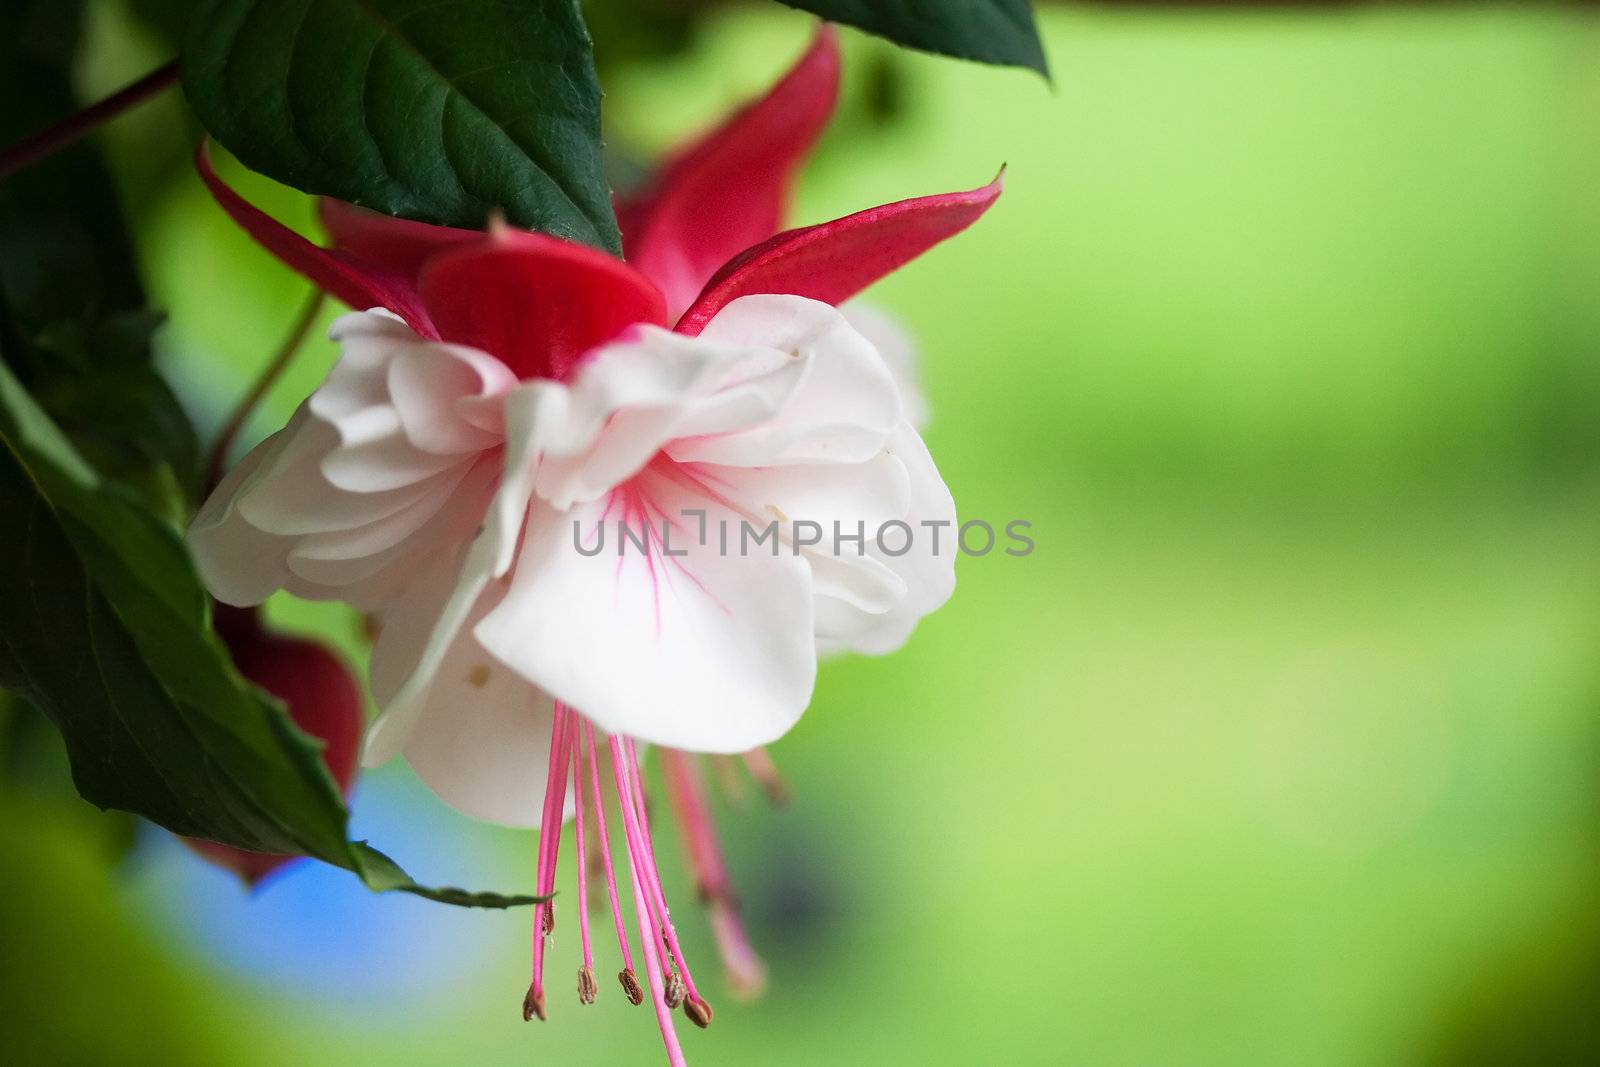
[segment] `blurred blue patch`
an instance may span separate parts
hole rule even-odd
[[[168,938],[202,961],[283,998],[321,1006],[415,1005],[419,996],[438,998],[484,968],[491,957],[506,949],[513,916],[441,905],[401,893],[373,894],[352,874],[319,862],[301,859],[275,872],[252,892],[234,876],[200,859],[169,834],[152,829],[131,866],[129,891],[133,909],[165,927]],[[353,799],[352,836],[367,839],[396,858],[419,880],[509,890],[519,857],[504,847],[522,836],[475,825],[445,808],[405,768],[393,766],[364,776]],[[527,879],[532,879],[532,836],[527,834]]]

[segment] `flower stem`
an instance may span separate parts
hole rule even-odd
[[[236,437],[267,391],[276,381],[305,341],[321,310],[326,295],[317,288],[309,296],[280,348],[258,377],[248,393],[238,403],[219,432],[209,459],[206,487],[207,493],[220,482]]]
[[[72,144],[114,117],[161,92],[176,82],[179,75],[178,60],[173,60],[109,97],[77,112],[61,122],[0,152],[0,178],[4,178],[33,164]]]

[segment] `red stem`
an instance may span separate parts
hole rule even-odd
[[[320,290],[312,290],[288,335],[276,353],[232,412],[218,434],[208,462],[205,490],[207,494],[219,483],[228,466],[228,459],[235,439],[267,391],[276,381],[305,341],[321,310],[325,294]]]
[[[178,60],[173,60],[104,100],[81,110],[54,126],[0,152],[0,178],[4,178],[33,164],[74,143],[106,122],[174,84],[179,78]]]

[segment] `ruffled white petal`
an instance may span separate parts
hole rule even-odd
[[[246,604],[258,602],[279,587],[312,599],[342,599],[364,609],[375,609],[404,591],[424,557],[455,552],[481,523],[498,477],[497,467],[481,460],[500,445],[500,416],[483,408],[515,383],[510,371],[491,357],[470,349],[424,341],[398,320],[380,311],[345,315],[335,322],[330,335],[341,344],[341,355],[325,382],[308,398],[285,429],[258,448],[215,491],[191,529],[190,538],[207,584],[220,599]]]
[[[746,296],[730,303],[706,327],[698,340],[717,344],[760,345],[784,352],[803,364],[803,376],[775,416],[745,430],[673,440],[665,451],[679,462],[707,462],[735,466],[764,466],[794,463],[848,463],[865,461],[878,453],[901,418],[899,394],[892,375],[872,345],[833,307],[799,296]]]
[[[636,473],[671,440],[686,433],[724,432],[748,427],[774,417],[803,375],[786,353],[761,345],[717,344],[682,336],[651,326],[640,326],[621,341],[602,347],[584,364],[569,387],[561,388],[561,402],[544,401],[545,445],[537,478],[537,494],[558,509],[596,498]]]
[[[889,555],[872,539],[867,554],[900,577],[907,592],[887,610],[878,611],[857,594],[818,584],[816,610],[818,646],[823,654],[847,650],[876,655],[895,651],[907,641],[919,620],[947,602],[955,587],[954,561],[958,554],[955,503],[918,433],[906,422],[894,434],[888,450],[903,463],[910,482],[910,503],[902,519],[912,530],[910,550],[901,555]],[[898,529],[884,537],[888,547],[897,551],[905,539]],[[943,523],[931,529],[926,523]]]
[[[260,603],[284,584],[287,578],[286,554],[293,540],[260,530],[243,517],[237,505],[242,494],[258,483],[293,437],[306,417],[302,410],[279,432],[266,438],[229,471],[198,512],[188,532],[188,541],[203,583],[219,601],[238,607]]]

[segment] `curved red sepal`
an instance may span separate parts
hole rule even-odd
[[[431,338],[437,336],[410,280],[378,265],[359,261],[344,253],[321,248],[251,204],[221,180],[211,163],[207,140],[202,140],[196,149],[195,162],[201,178],[222,209],[268,252],[340,301],[360,311],[383,306],[398,315],[420,334]]]
[[[755,294],[794,294],[838,305],[942,241],[965,229],[993,204],[1002,191],[1002,176],[976,190],[916,198],[876,207],[829,222],[784,232],[738,255],[719,270],[674,328],[681,333],[695,336],[722,307],[739,297]]]
[[[375,212],[339,200],[319,197],[317,208],[319,219],[328,233],[334,249],[362,262],[380,266],[386,270],[414,281],[430,256],[449,247],[483,239],[483,232],[411,221]]]
[[[733,255],[775,234],[780,228],[792,177],[832,115],[838,93],[840,61],[835,31],[823,23],[805,54],[765,96],[748,104],[715,129],[673,156],[638,197],[620,198],[616,206],[628,260],[662,289],[673,316],[688,306],[714,272]]]
[[[582,245],[537,233],[501,228],[474,243],[442,251],[429,258],[420,275],[419,292],[442,339],[479,348],[499,358],[523,380],[537,377],[565,379],[583,354],[636,323],[666,324],[663,296],[643,275],[610,255]]]

